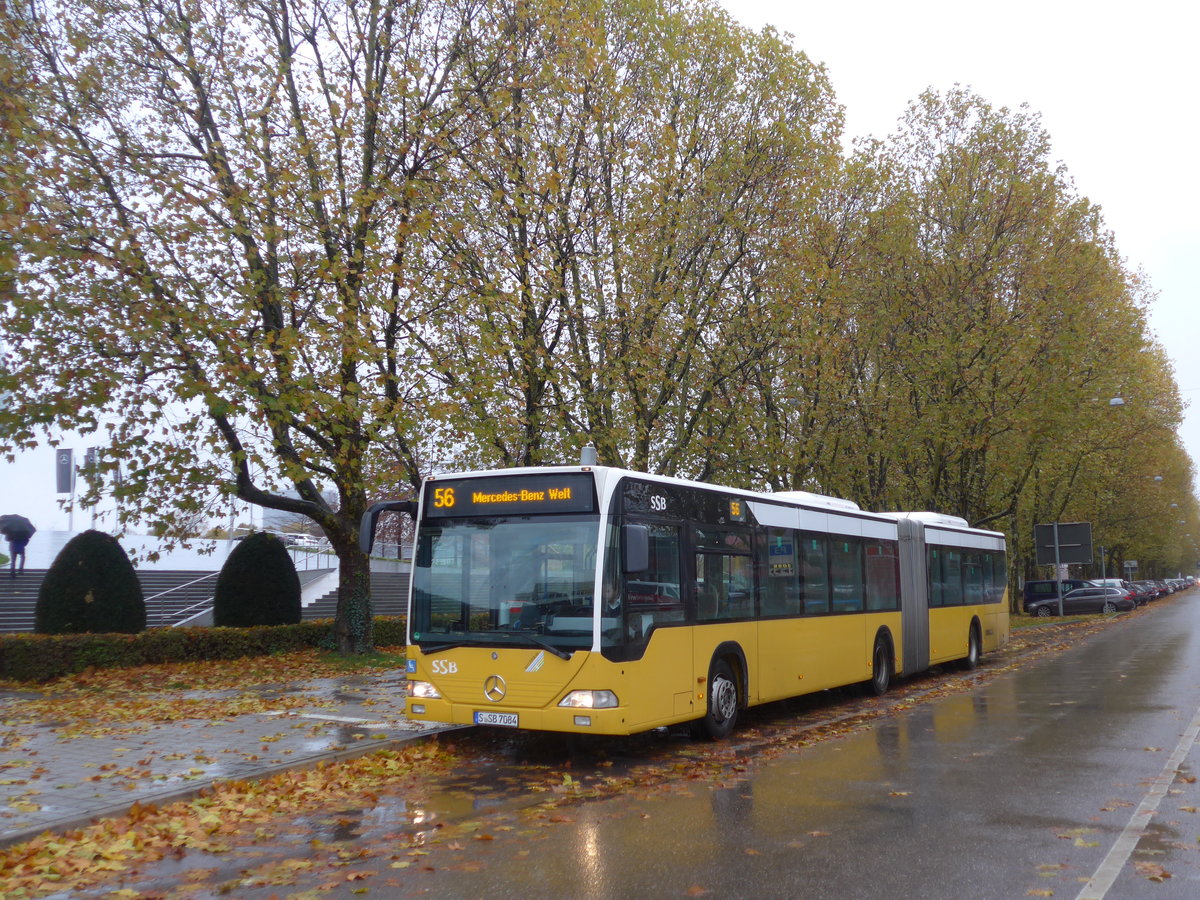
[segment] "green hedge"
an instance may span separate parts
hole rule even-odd
[[[335,646],[330,620],[315,620],[293,625],[238,628],[194,627],[150,630],[136,634],[84,634],[44,635],[24,633],[0,635],[0,678],[26,682],[43,682],[91,668],[118,668],[150,664],[232,659],[275,654],[310,648],[333,650]],[[406,638],[403,618],[380,618],[374,621],[374,641],[378,647],[403,647]]]
[[[223,565],[217,577],[213,602],[213,625],[244,628],[267,625],[296,624],[302,621],[302,587],[294,562],[282,540],[271,532],[256,532],[237,543]]]

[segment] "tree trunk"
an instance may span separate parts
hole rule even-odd
[[[339,562],[339,581],[337,611],[334,623],[334,636],[338,652],[350,654],[366,653],[373,649],[373,612],[372,607],[369,556],[361,551],[354,540],[339,541],[334,546]]]

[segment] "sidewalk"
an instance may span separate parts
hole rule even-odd
[[[282,770],[310,767],[322,762],[355,757],[408,742],[449,727],[408,721],[404,716],[404,672],[391,669],[254,689],[268,705],[278,701],[280,709],[211,720],[195,719],[172,723],[123,723],[114,727],[92,721],[29,721],[22,708],[41,696],[37,691],[0,691],[0,847],[18,843],[48,830],[58,832],[87,825],[94,819],[124,814],[134,803],[160,805],[191,797],[217,780],[256,780]],[[218,699],[244,692],[174,692],[162,688],[162,701],[168,703],[181,699]]]

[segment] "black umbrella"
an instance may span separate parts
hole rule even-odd
[[[10,540],[28,540],[37,530],[28,518],[18,515],[2,515],[0,519],[0,533]]]

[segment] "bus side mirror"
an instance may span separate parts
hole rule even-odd
[[[625,574],[633,574],[646,571],[649,567],[649,530],[646,525],[634,524],[627,524],[622,526],[622,567]]]
[[[410,515],[415,520],[418,508],[416,501],[407,500],[405,501],[383,501],[372,505],[366,512],[362,518],[359,529],[359,540],[360,550],[368,556],[373,548],[377,521],[380,514],[387,511]]]

